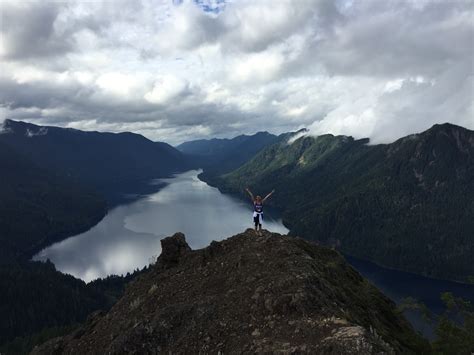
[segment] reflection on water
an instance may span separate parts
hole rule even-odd
[[[199,171],[190,171],[169,179],[162,179],[153,183],[166,182],[166,186],[158,192],[135,202],[115,208],[96,226],[87,232],[70,238],[47,248],[34,257],[38,260],[51,259],[60,271],[68,273],[87,281],[113,274],[123,274],[148,264],[151,258],[161,253],[160,239],[179,231],[185,233],[187,241],[193,249],[205,247],[213,240],[219,240],[234,235],[252,226],[252,209],[251,205],[222,194],[197,178]],[[398,303],[405,297],[413,297],[425,303],[431,311],[440,314],[444,308],[439,298],[441,292],[450,291],[457,295],[474,302],[474,286],[432,279],[403,272],[386,269],[371,263],[347,257],[348,261],[365,277],[392,299]],[[406,313],[413,325],[427,337],[432,338],[434,329],[416,314]],[[278,221],[272,220],[266,210],[264,227],[274,232],[287,233],[287,229]]]
[[[49,258],[60,271],[71,274],[86,281],[113,274],[123,274],[146,265],[152,257],[161,254],[160,239],[179,231],[184,233],[189,244],[194,249],[205,247],[213,240],[223,239],[243,231],[252,226],[252,205],[222,194],[197,178],[199,171],[193,170],[169,179],[161,179],[169,184],[158,192],[136,202],[115,208],[97,225],[87,232],[70,238],[46,248],[34,257],[35,260],[45,260]],[[264,228],[283,234],[288,231],[280,221],[273,220],[267,212],[264,221]]]

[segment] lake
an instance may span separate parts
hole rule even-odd
[[[427,306],[429,310],[435,314],[440,314],[445,310],[445,306],[441,300],[440,295],[444,292],[450,292],[457,297],[461,297],[474,303],[474,285],[470,285],[454,282],[429,278],[410,273],[384,268],[370,262],[354,258],[349,256],[345,256],[347,261],[363,276],[367,279],[386,295],[398,304],[408,297],[413,297]],[[434,325],[424,320],[419,312],[411,311],[406,311],[404,314],[416,329],[429,339],[434,339]]]
[[[58,270],[82,279],[86,282],[113,274],[123,274],[148,265],[151,260],[161,253],[160,239],[178,232],[183,232],[190,247],[196,249],[205,247],[213,240],[221,240],[253,227],[252,213],[253,209],[250,199],[248,203],[220,193],[218,189],[210,186],[198,179],[199,170],[192,170],[168,179],[160,179],[152,184],[167,184],[159,191],[130,204],[119,206],[111,210],[101,222],[87,232],[74,236],[52,245],[39,253],[32,259],[37,260],[51,259]],[[280,220],[272,217],[272,211],[265,210],[263,227],[272,231],[284,234],[288,232]]]
[[[100,223],[85,233],[68,238],[45,249],[35,256],[34,260],[45,260],[49,258],[60,271],[73,275],[87,281],[113,274],[124,274],[145,266],[161,252],[160,239],[179,231],[185,233],[188,244],[194,249],[205,247],[213,240],[221,240],[253,227],[252,222],[252,205],[223,194],[198,179],[199,170],[195,170],[177,175],[173,178],[156,180],[152,184],[161,185],[166,184],[161,190],[134,202],[114,208]],[[474,302],[474,286],[432,279],[400,271],[390,270],[362,260],[346,257],[353,267],[389,297],[398,303],[405,297],[413,297],[425,303],[432,312],[440,313],[444,308],[439,298],[441,292],[449,291],[457,296],[461,296]],[[266,210],[263,228],[283,234],[288,232],[276,214]],[[426,336],[432,338],[432,327],[412,312],[406,314],[414,326]]]

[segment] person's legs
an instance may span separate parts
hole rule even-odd
[[[259,217],[259,215],[258,214],[254,217],[255,233],[258,234]]]

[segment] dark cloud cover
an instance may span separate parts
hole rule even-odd
[[[276,133],[306,126],[315,134],[330,132],[372,138],[374,142],[389,142],[401,136],[423,130],[435,123],[450,122],[474,128],[474,2],[467,0],[424,0],[386,1],[369,0],[233,1],[143,1],[31,1],[27,2],[5,1],[0,3],[2,41],[0,47],[0,119],[7,117],[84,129],[113,130],[132,130],[154,139],[165,139],[173,143],[209,135],[228,136],[265,129]]]

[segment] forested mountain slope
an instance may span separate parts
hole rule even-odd
[[[44,247],[62,238],[85,231],[102,219],[106,212],[106,201],[92,190],[87,188],[73,180],[42,168],[26,157],[4,144],[0,143],[0,251],[0,263],[7,263],[13,259],[27,259]]]
[[[62,327],[83,322],[91,312],[110,308],[121,295],[126,283],[131,280],[132,274],[125,277],[114,276],[87,284],[83,281],[57,271],[51,262],[13,262],[8,265],[0,265],[0,352],[2,352],[2,344],[11,341],[17,337],[24,337],[54,327]]]
[[[5,120],[0,140],[22,154],[28,157],[40,166],[64,175],[96,188],[111,201],[115,202],[117,195],[132,191],[137,188],[138,183],[143,183],[153,178],[168,176],[173,173],[183,171],[189,168],[190,163],[183,154],[171,146],[165,143],[151,141],[140,135],[128,132],[118,133],[111,133],[91,132],[55,127],[38,126],[33,124],[10,120]]]
[[[256,191],[266,191],[275,187],[277,191],[270,202],[282,209],[284,221],[293,233],[336,246],[342,251],[354,256],[374,261],[379,264],[434,277],[465,281],[474,274],[474,264],[471,259],[474,254],[474,132],[451,124],[434,125],[424,133],[408,136],[388,145],[368,145],[368,140],[355,140],[351,137],[326,135],[315,137],[308,136],[299,138],[292,144],[282,141],[266,148],[237,170],[209,181],[224,191],[243,194],[244,186],[250,186]]]
[[[0,143],[0,351],[15,354],[27,351],[34,342],[32,335],[40,331],[43,338],[62,331],[63,326],[70,326],[85,320],[88,314],[96,310],[109,308],[121,294],[125,285],[132,277],[113,277],[86,285],[83,281],[57,271],[51,263],[31,262],[30,258],[44,247],[71,235],[80,233],[90,228],[104,216],[107,210],[106,201],[97,193],[72,179],[39,166],[29,158],[17,152],[8,145]]]
[[[32,262],[28,260],[43,248],[66,237],[84,232],[100,221],[112,205],[119,202],[124,192],[143,193],[142,187],[148,188],[149,179],[164,176],[186,169],[189,163],[181,153],[167,144],[152,142],[141,136],[129,133],[115,134],[92,132],[84,132],[53,127],[43,127],[7,119],[0,129],[0,245],[0,351],[16,352],[23,351],[33,344],[33,334],[40,332],[45,336],[84,320],[91,311],[109,308],[121,293],[125,284],[131,277],[117,277],[87,285],[82,281],[58,272],[51,263]]]

